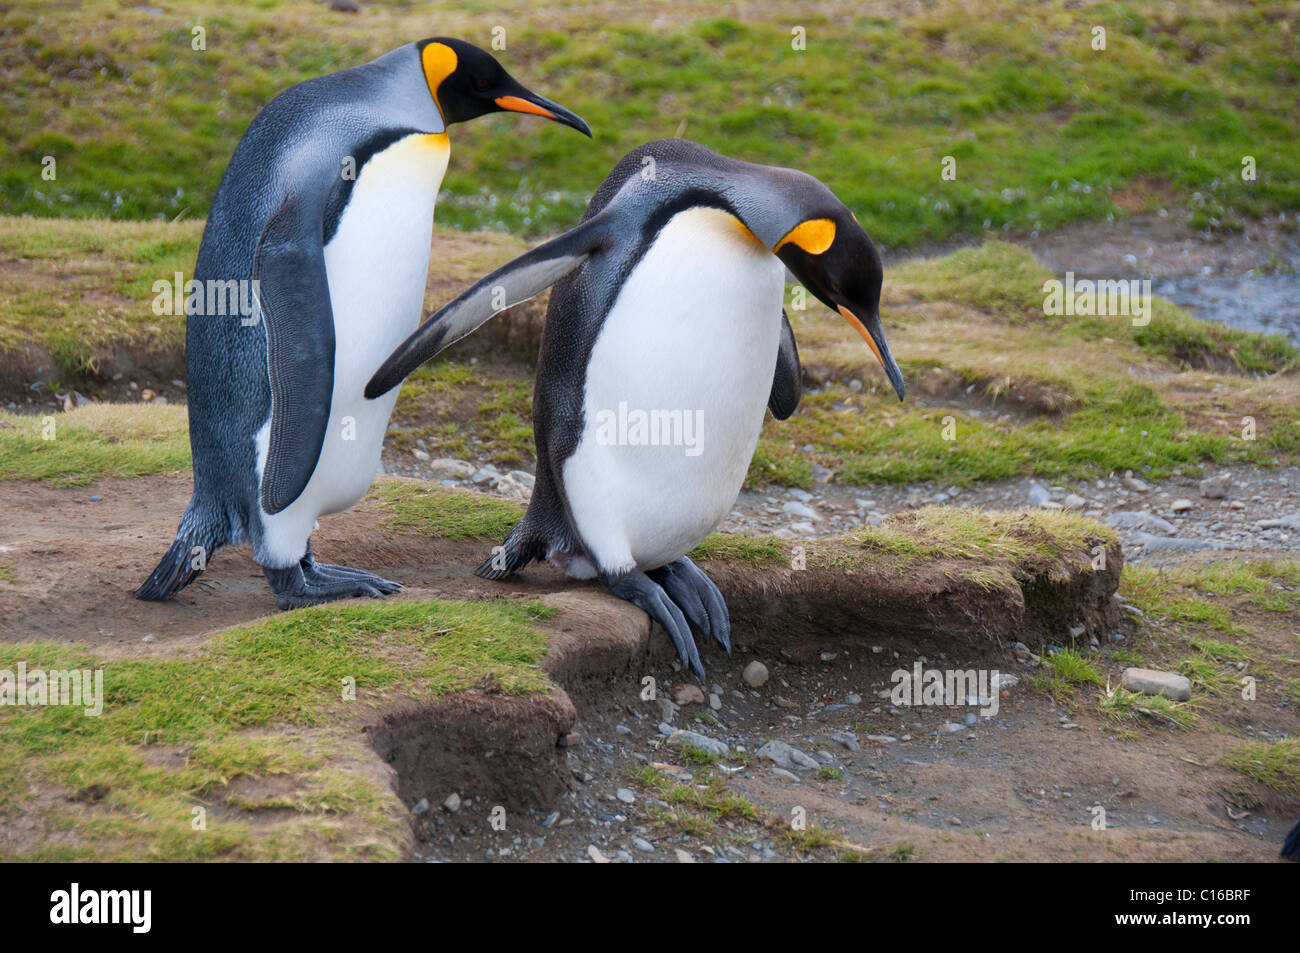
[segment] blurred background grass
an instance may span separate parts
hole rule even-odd
[[[1244,217],[1300,207],[1297,5],[1237,2],[1020,4],[983,0],[924,3],[819,3],[815,14],[767,4],[718,5],[687,0],[659,0],[629,5],[367,1],[359,14],[334,13],[325,4],[293,0],[139,6],[105,0],[20,2],[0,4],[0,124],[5,160],[0,171],[0,213],[131,219],[204,218],[228,158],[249,121],[278,92],[309,77],[359,64],[407,41],[447,33],[490,47],[493,27],[504,27],[507,49],[496,54],[523,83],[581,113],[596,132],[591,144],[543,121],[498,116],[453,129],[453,158],[438,210],[440,224],[538,235],[569,227],[616,158],[640,142],[680,133],[738,158],[799,167],[829,182],[878,240],[890,247],[942,242],[991,230],[1012,234],[1158,207],[1187,213],[1194,228],[1236,228]],[[41,180],[41,161],[48,154],[59,160],[57,181]],[[1241,162],[1254,155],[1259,179],[1242,182]],[[944,155],[956,158],[956,181],[939,177]],[[195,24],[206,29],[206,52],[190,49]],[[1106,51],[1091,49],[1096,26],[1106,28]],[[792,50],[793,28],[806,30],[806,51]]]

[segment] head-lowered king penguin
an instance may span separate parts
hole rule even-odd
[[[419,323],[429,263],[434,205],[449,156],[447,127],[491,112],[510,111],[541,116],[591,135],[586,123],[572,112],[523,88],[490,54],[459,40],[439,38],[409,44],[361,66],[305,82],[279,95],[254,119],[235,151],[211,207],[193,275],[199,301],[187,303],[187,373],[195,490],[169,551],[135,594],[141,599],[165,599],[190,582],[223,544],[250,543],[282,609],[358,595],[381,596],[401,587],[368,572],[315,562],[308,541],[319,516],[345,510],[363,495],[377,471],[385,428],[397,394],[367,402],[362,387],[383,360]],[[229,309],[204,287],[240,288],[247,282],[256,307]]]
[[[642,608],[668,632],[683,663],[702,677],[703,667],[690,627],[730,651],[730,621],[722,594],[687,555],[733,507],[757,443],[766,407],[782,420],[794,412],[801,395],[801,370],[793,333],[782,306],[785,268],[862,336],[902,400],[904,380],[887,344],[879,313],[882,272],[880,255],[851,212],[819,180],[800,172],[732,160],[686,140],[663,140],[640,147],[624,157],[595,194],[580,225],[489,275],[433,316],[394,353],[365,388],[368,398],[384,395],[419,365],[499,311],[556,283],[548,307],[534,393],[534,428],[538,461],[535,490],[525,516],[476,573],[484,578],[503,579],[533,559],[546,559],[578,578],[599,577],[615,594]],[[674,421],[696,421],[692,442],[673,438]],[[659,428],[623,425],[640,413],[639,423],[659,419]]]

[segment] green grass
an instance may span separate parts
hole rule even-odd
[[[367,755],[356,751],[348,725],[352,706],[381,704],[394,697],[428,699],[489,681],[513,696],[547,690],[549,682],[538,667],[547,643],[533,623],[550,612],[541,606],[511,602],[423,602],[318,607],[287,613],[221,633],[193,657],[104,660],[86,651],[48,643],[0,643],[0,669],[15,670],[21,660],[31,669],[103,669],[104,714],[87,718],[81,708],[5,706],[0,718],[0,812],[23,808],[28,779],[68,791],[69,804],[36,809],[49,825],[75,834],[77,858],[186,860],[219,859],[396,858],[404,822],[391,791],[356,767]],[[275,805],[228,789],[241,778],[288,780]],[[284,825],[256,829],[248,812],[270,806],[285,808],[292,815]],[[194,806],[208,808],[208,830],[199,835],[189,826]],[[157,759],[152,753],[175,748],[183,753],[175,762]],[[344,685],[355,682],[357,702],[344,700]],[[38,847],[33,858],[53,859],[52,848]],[[78,800],[95,803],[93,812],[76,806]],[[349,818],[360,828],[340,827]]]
[[[186,408],[176,406],[90,404],[68,412],[26,417],[0,411],[0,480],[38,481],[56,487],[80,486],[102,477],[132,477],[187,469],[191,465]]]
[[[379,501],[386,514],[384,518],[385,525],[392,529],[416,531],[426,535],[458,539],[503,539],[525,513],[519,504],[438,485],[380,479],[370,490],[370,497]]]
[[[757,567],[785,563],[788,559],[783,541],[773,537],[715,533],[710,535],[695,548],[690,555],[693,559],[708,561],[728,561],[745,563]]]
[[[1293,738],[1272,742],[1248,742],[1224,757],[1224,764],[1248,777],[1282,793],[1300,796],[1300,739]]]
[[[6,96],[0,110],[7,160],[0,178],[5,212],[145,218],[204,215],[233,145],[255,113],[277,92],[303,79],[359,63],[402,43],[441,31],[487,45],[493,24],[510,24],[508,49],[497,55],[525,84],[583,114],[595,130],[595,142],[541,120],[499,115],[453,130],[453,156],[438,214],[448,224],[541,233],[569,226],[614,159],[638,143],[678,131],[739,158],[800,167],[829,182],[875,235],[891,246],[995,231],[1039,229],[1150,205],[1188,213],[1197,227],[1236,228],[1244,216],[1300,205],[1300,158],[1289,146],[1300,130],[1289,94],[1300,75],[1290,38],[1270,6],[1240,3],[1170,7],[1133,3],[1069,8],[987,2],[946,2],[880,16],[850,7],[800,13],[807,50],[792,50],[790,17],[745,22],[655,1],[640,8],[538,8],[513,0],[491,12],[441,0],[430,5],[372,3],[357,17],[328,13],[306,0],[268,0],[216,8],[182,0],[158,16],[103,0],[89,0],[72,9],[22,1],[4,9]],[[1259,180],[1241,181],[1241,157],[1256,156]],[[1107,51],[1090,49],[1092,25],[1108,28]],[[207,50],[191,51],[191,26],[207,29]],[[41,179],[41,159],[58,158],[58,180]],[[958,163],[955,182],[939,177],[944,155]]]

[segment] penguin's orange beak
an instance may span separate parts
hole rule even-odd
[[[502,110],[540,116],[577,130],[590,138],[592,134],[587,123],[574,113],[553,102],[520,87],[521,95],[507,95],[496,97],[493,102]]]

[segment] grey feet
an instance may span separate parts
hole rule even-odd
[[[647,574],[636,569],[620,576],[604,575],[602,579],[613,594],[641,608],[666,630],[681,662],[703,682],[704,672],[691,627],[704,636],[716,640],[730,656],[730,627],[729,614],[721,594],[711,580],[687,558],[683,558]]]
[[[347,598],[363,596],[382,598],[403,588],[401,584],[361,570],[316,562],[309,547],[307,553],[297,565],[286,569],[271,569],[263,566],[264,574],[273,590],[277,606],[284,610]]]

